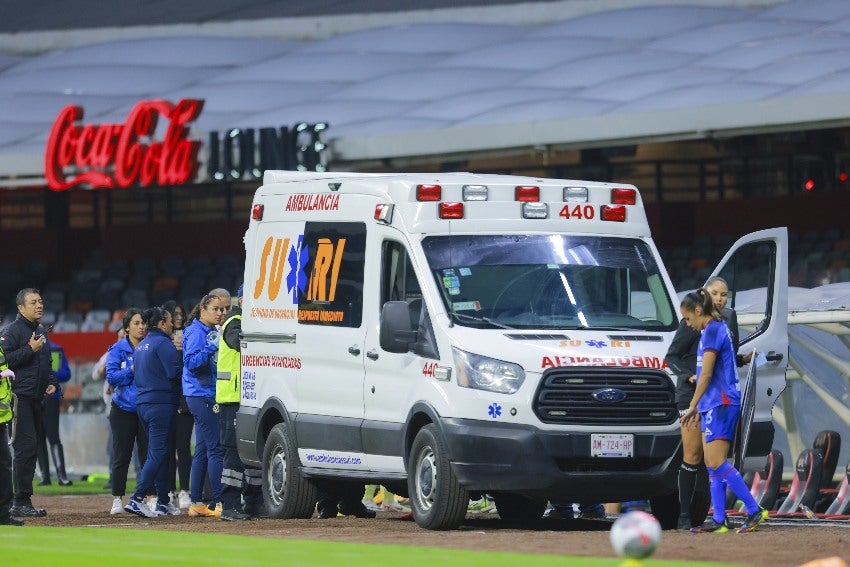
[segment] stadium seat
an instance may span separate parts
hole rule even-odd
[[[819,451],[808,449],[801,453],[796,462],[795,473],[787,496],[776,513],[777,516],[795,516],[800,514],[801,507],[805,506],[813,511],[819,492],[822,467],[822,457]]]
[[[837,466],[841,444],[841,438],[838,432],[830,430],[823,430],[818,433],[813,443],[813,449],[820,451],[823,459],[822,474],[820,484],[822,488],[831,487]]]
[[[850,518],[850,492],[850,462],[848,462],[841,482],[839,485],[835,498],[825,512],[825,516],[832,519],[837,519],[836,516],[845,516],[842,519]]]

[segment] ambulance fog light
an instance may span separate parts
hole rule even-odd
[[[457,372],[457,384],[462,387],[482,390],[499,393],[512,394],[519,390],[526,377],[523,368],[519,365],[482,356],[466,352],[453,347],[453,355]]]
[[[463,201],[488,201],[488,187],[485,185],[465,185],[462,187]]]
[[[611,204],[632,205],[636,204],[636,190],[623,188],[615,188],[611,190]]]
[[[464,207],[463,203],[439,203],[439,217],[443,219],[461,219],[464,215]]]
[[[548,218],[549,214],[548,204],[537,202],[526,202],[522,204],[522,216],[526,219],[544,219]]]
[[[585,187],[563,187],[563,200],[567,203],[584,203],[588,201],[588,189]]]
[[[625,222],[626,218],[626,209],[624,205],[602,205],[600,215],[601,219],[606,221]]]

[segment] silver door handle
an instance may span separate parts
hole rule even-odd
[[[349,347],[348,350],[349,353],[354,356],[359,356],[361,352],[358,346],[354,345]]]
[[[372,360],[378,360],[379,356],[378,352],[374,350],[371,350],[367,352],[366,356]]]

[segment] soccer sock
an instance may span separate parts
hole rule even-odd
[[[679,499],[680,503],[680,514],[685,515],[689,515],[690,508],[697,478],[699,465],[688,464],[683,461],[680,466],[678,474]]]
[[[726,517],[726,483],[722,473],[718,472],[722,467],[715,469],[708,467],[710,486],[711,499],[713,508],[713,519],[719,524],[724,522]]]
[[[761,509],[747,487],[745,482],[737,469],[728,461],[716,469],[717,473],[723,475],[726,483],[738,499],[743,502],[749,515],[751,515]]]
[[[700,492],[709,493],[709,481],[707,468],[703,462],[696,466],[698,467],[694,492]]]

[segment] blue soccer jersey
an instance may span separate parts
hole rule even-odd
[[[737,374],[735,354],[733,350],[731,334],[725,322],[711,319],[702,332],[698,347],[696,373],[699,381],[702,369],[703,354],[707,351],[714,351],[717,356],[709,385],[698,403],[698,411],[703,412],[721,405],[740,405],[740,388]]]

